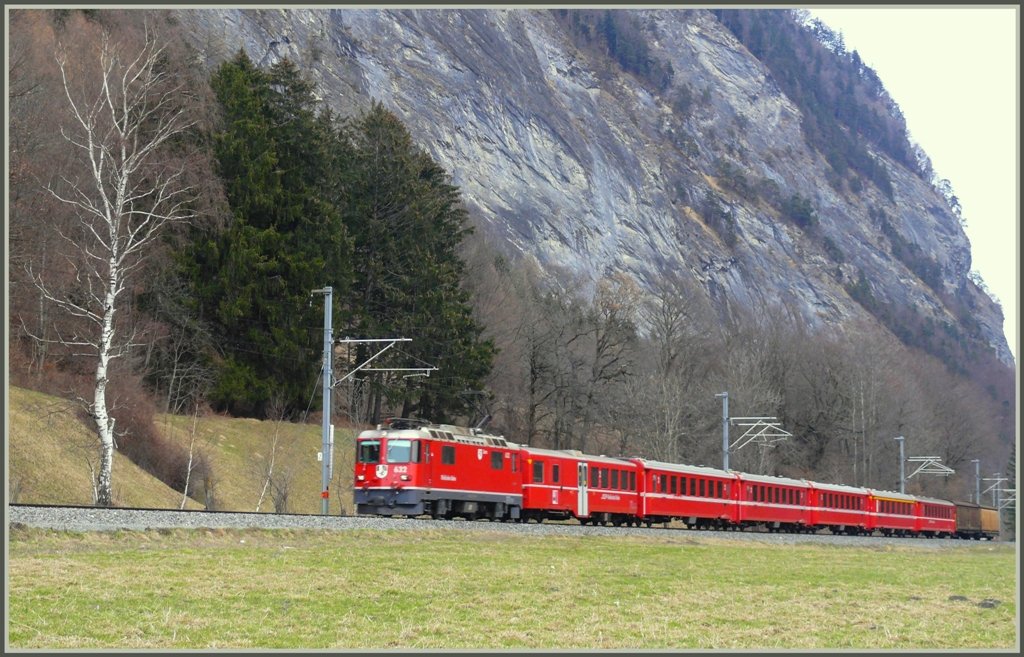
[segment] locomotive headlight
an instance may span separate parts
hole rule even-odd
[[[400,479],[403,481],[409,481],[410,479],[409,475],[404,474],[400,476]]]
[[[358,475],[357,477],[357,481],[362,481],[365,479],[364,475]]]

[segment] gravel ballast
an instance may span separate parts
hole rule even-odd
[[[88,531],[143,530],[167,528],[310,529],[317,530],[407,530],[498,531],[529,535],[593,535],[614,536],[633,535],[686,540],[720,539],[778,544],[816,543],[851,546],[871,546],[894,545],[935,549],[992,545],[988,542],[945,539],[895,538],[834,535],[828,533],[808,534],[771,533],[763,531],[706,531],[656,527],[640,528],[582,526],[575,523],[508,523],[481,521],[414,519],[378,517],[358,517],[226,512],[126,509],[110,508],[9,505],[8,510],[8,527],[20,525],[57,530],[83,532]]]

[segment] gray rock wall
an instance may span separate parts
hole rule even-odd
[[[878,300],[912,305],[937,320],[954,321],[936,294],[891,254],[889,242],[868,215],[871,205],[884,210],[900,234],[941,264],[945,290],[969,298],[996,354],[1010,364],[999,307],[968,278],[971,246],[943,197],[913,173],[882,157],[894,181],[893,201],[868,184],[859,195],[839,194],[825,181],[825,161],[803,142],[800,111],[777,87],[766,70],[711,14],[698,10],[637,11],[652,36],[651,51],[676,71],[669,89],[656,93],[608,59],[577,50],[549,11],[520,9],[298,10],[199,9],[177,12],[211,67],[243,47],[254,60],[269,63],[286,56],[308,70],[325,102],[344,115],[359,111],[375,98],[402,118],[420,144],[452,174],[475,221],[520,254],[549,269],[569,270],[586,284],[612,271],[627,271],[644,283],[668,269],[692,272],[723,312],[731,303],[751,307],[783,301],[795,305],[811,325],[836,325],[868,314],[847,295],[835,273],[838,266],[846,281],[863,269]],[[838,265],[811,239],[764,202],[745,200],[716,181],[716,162],[725,159],[752,181],[771,180],[786,197],[795,193],[813,201],[821,229],[842,251],[845,263]],[[736,217],[737,241],[729,247],[701,217],[700,202],[711,188]],[[685,83],[700,98],[688,116],[680,117],[668,104]]]

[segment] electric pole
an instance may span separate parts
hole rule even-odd
[[[723,401],[723,412],[722,416],[723,436],[723,440],[722,444],[723,450],[723,471],[729,471],[729,423],[728,400],[728,392],[726,391],[715,395],[715,397],[720,397]]]
[[[900,477],[899,481],[900,485],[900,493],[905,493],[905,474],[904,465],[905,461],[904,456],[904,442],[905,438],[902,436],[893,438],[899,442],[899,469]]]
[[[332,356],[332,307],[333,291],[331,286],[327,286],[321,289],[315,290],[311,294],[325,294],[324,325],[324,346],[323,363],[322,448],[321,456],[322,470],[321,515],[327,515],[329,510],[329,486],[332,475],[333,447],[333,428],[331,424]]]

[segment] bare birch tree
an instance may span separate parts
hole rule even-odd
[[[79,179],[64,178],[62,186],[48,186],[50,194],[73,209],[76,220],[72,230],[58,233],[72,248],[68,260],[74,274],[75,288],[72,293],[60,292],[48,284],[41,272],[29,272],[42,295],[62,312],[80,320],[85,328],[75,335],[59,337],[59,342],[76,350],[76,355],[95,359],[95,383],[91,402],[83,400],[96,426],[100,463],[95,475],[98,506],[112,505],[112,466],[115,443],[114,419],[109,413],[106,393],[112,360],[124,356],[134,345],[133,335],[118,330],[117,317],[130,294],[130,282],[144,264],[159,233],[169,223],[190,219],[190,188],[181,182],[184,169],[163,161],[169,141],[193,125],[185,118],[184,91],[162,68],[164,47],[147,28],[144,47],[133,57],[123,55],[120,47],[104,34],[99,59],[99,75],[91,89],[81,90],[67,52],[58,45],[56,56],[69,109],[70,127],[61,128],[61,135],[82,159],[87,173]]]

